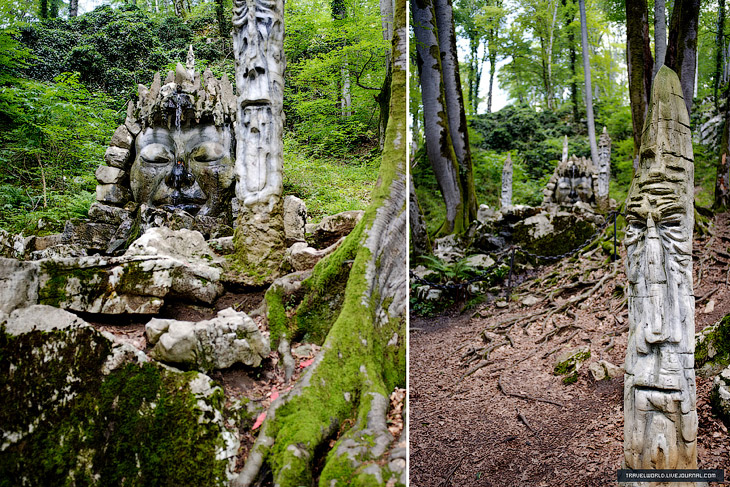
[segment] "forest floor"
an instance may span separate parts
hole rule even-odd
[[[624,295],[615,291],[626,286],[624,250],[615,265],[597,251],[542,267],[516,287],[506,308],[497,308],[494,301],[460,315],[456,312],[435,318],[410,317],[410,486],[415,487],[484,486],[602,486],[615,484],[623,456],[623,374],[610,380],[594,381],[587,364],[602,359],[623,367],[628,335],[628,312]],[[695,324],[697,332],[730,313],[730,213],[716,215],[712,234],[695,240],[693,260],[696,306]],[[699,469],[729,468],[730,462],[730,437],[724,424],[712,414],[708,399],[713,379],[697,377],[698,445]],[[561,376],[552,375],[555,359],[562,351],[584,345],[590,346],[591,357],[580,367],[576,383],[564,385]],[[528,295],[540,300],[530,307],[521,303]],[[561,312],[549,313],[571,301]]]

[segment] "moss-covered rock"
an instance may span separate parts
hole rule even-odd
[[[712,392],[711,390],[710,401],[714,413],[728,426],[730,426],[730,367],[723,370],[719,375],[715,377]]]
[[[717,374],[724,368],[730,364],[730,316],[729,314],[716,323],[705,328],[695,336],[695,368],[700,376],[708,377]]]
[[[0,387],[3,397],[0,412],[3,435],[0,447],[0,486],[41,485],[68,486],[138,486],[179,485],[224,486],[232,473],[238,446],[237,436],[225,429],[223,413],[224,393],[207,376],[194,372],[185,373],[149,361],[145,355],[129,346],[115,343],[110,335],[100,333],[76,318],[61,320],[45,307],[33,307],[45,314],[44,325],[36,326],[19,310],[10,315],[7,326],[0,327]],[[67,323],[64,329],[51,329],[51,323]]]
[[[597,226],[593,221],[576,213],[562,211],[555,213],[545,211],[516,223],[513,228],[512,238],[514,244],[520,245],[523,249],[540,255],[551,256],[564,254],[580,247],[596,232]]]
[[[553,375],[562,375],[564,376],[562,380],[565,385],[576,382],[578,378],[578,371],[583,363],[591,357],[590,347],[586,346],[582,346],[573,349],[567,350],[559,355],[556,360],[553,371]]]

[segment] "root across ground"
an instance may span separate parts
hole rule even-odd
[[[626,286],[624,252],[615,267],[596,251],[577,259],[540,267],[536,275],[515,288],[507,309],[486,305],[475,311],[432,318],[411,317],[410,362],[410,485],[414,487],[481,486],[602,486],[615,484],[623,456],[623,375],[609,380],[595,381],[588,370],[588,363],[602,359],[622,367],[627,344],[628,314],[624,295],[616,292]],[[712,235],[694,241],[694,272],[697,332],[730,313],[730,214],[717,215]],[[699,468],[714,469],[730,467],[730,437],[724,424],[712,414],[708,399],[713,379],[697,377],[698,443]],[[589,345],[592,357],[581,366],[576,383],[566,385],[552,373],[556,356],[563,350]],[[529,294],[541,300],[529,307],[520,302]]]

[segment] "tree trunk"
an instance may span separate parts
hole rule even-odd
[[[78,0],[69,0],[69,17],[76,17],[78,14]]]
[[[720,110],[719,101],[719,88],[722,83],[724,66],[725,43],[724,39],[725,17],[725,0],[719,0],[716,42],[716,59],[714,79],[714,95],[715,107],[718,112]]]
[[[341,114],[342,118],[350,117],[352,114],[351,105],[352,107],[351,96],[351,88],[349,67],[346,54],[345,56],[341,68],[342,87],[341,110]]]
[[[647,5],[646,0],[626,0],[626,30],[627,46],[626,50],[629,84],[629,90],[632,120],[634,144],[634,169],[638,163],[638,156],[641,143],[641,136],[648,107],[648,100],[651,89],[651,77],[653,70],[653,61],[650,46]]]
[[[667,47],[667,32],[665,0],[655,0],[654,32],[655,44],[655,62],[653,70],[652,79],[653,80],[660,67],[664,64]]]
[[[40,0],[40,15],[41,19],[47,19],[48,17],[48,0]]]
[[[390,88],[392,75],[391,70],[391,52],[388,48],[386,58],[386,74],[380,91],[375,98],[379,105],[379,146],[380,150],[384,150],[385,138],[385,134],[387,127],[390,102]],[[393,0],[380,0],[380,8],[382,31],[383,38],[388,44],[392,44],[394,7]]]
[[[571,8],[568,10],[567,0],[563,0],[563,6],[566,7],[565,12],[565,24],[567,31],[567,39],[569,51],[570,69],[571,74],[570,89],[570,94],[573,122],[576,127],[580,120],[579,110],[578,91],[576,63],[577,55],[575,45],[575,36],[573,28],[571,27],[575,14],[574,9],[574,1],[571,0]]]
[[[451,138],[445,98],[438,34],[432,0],[414,0],[411,4],[414,32],[416,40],[417,61],[423,106],[424,134],[426,151],[446,206],[446,219],[438,233],[442,235],[463,232],[470,222],[468,206],[464,202],[469,199],[464,195],[459,174],[459,164]]]
[[[230,34],[226,30],[226,23],[224,13],[224,0],[215,0],[216,4],[216,14],[219,32],[219,36],[223,38],[228,36]]]
[[[418,200],[411,173],[409,176],[409,224],[412,252],[415,257],[432,254],[432,248],[427,231],[426,224]]]
[[[671,20],[665,63],[668,67],[676,72],[679,78],[686,106],[690,116],[695,88],[695,80],[697,64],[697,42],[700,0],[675,0]]]
[[[598,152],[596,140],[592,97],[591,78],[590,63],[588,47],[587,25],[585,5],[585,0],[579,0],[581,24],[582,48],[585,85],[585,93],[588,133],[591,152],[591,157],[594,167],[598,168]]]
[[[492,111],[493,90],[494,82],[494,78],[496,71],[496,52],[492,49],[490,49],[489,56],[489,83],[487,103],[487,113],[491,113]]]
[[[61,0],[51,0],[49,13],[49,17],[52,18],[58,18],[59,13],[60,3]]]
[[[326,278],[331,266],[344,267],[343,254],[354,254],[342,307],[328,334],[320,353],[290,392],[273,401],[242,471],[232,484],[237,487],[253,485],[264,461],[271,467],[274,486],[289,487],[312,484],[312,475],[317,465],[323,465],[318,484],[328,486],[337,481],[355,485],[384,485],[389,482],[406,484],[406,471],[394,474],[379,466],[389,464],[386,452],[394,439],[387,428],[388,395],[396,387],[405,387],[405,370],[406,230],[406,109],[407,31],[405,27],[405,0],[396,3],[393,48],[392,100],[386,138],[378,181],[370,204],[361,221],[337,251],[318,264],[309,280],[311,292],[325,292],[320,286],[332,285]],[[344,422],[350,422],[350,429],[340,428]]]
[[[476,218],[477,208],[467,124],[462,91],[456,45],[455,25],[453,18],[453,9],[451,0],[434,0],[434,9],[442,62],[442,75],[450,135],[459,167],[459,175],[463,192],[462,200],[464,204],[466,223],[470,222]]]

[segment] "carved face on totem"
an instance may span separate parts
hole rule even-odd
[[[236,78],[238,93],[238,111],[236,169],[237,184],[236,195],[246,206],[268,201],[271,196],[280,197],[282,190],[281,166],[282,161],[280,140],[283,128],[283,74],[284,66],[282,13],[276,0],[235,0],[233,15],[234,36],[234,52],[236,60]]]
[[[626,359],[625,400],[625,458],[628,468],[696,468],[696,396],[693,364],[694,342],[694,300],[692,282],[692,233],[694,221],[693,192],[693,159],[688,117],[676,75],[667,69],[661,77],[657,75],[652,95],[652,104],[643,133],[640,162],[627,199],[627,228],[626,232],[628,295],[630,327]]]
[[[593,178],[574,164],[569,164],[566,168],[560,175],[557,181],[555,189],[555,202],[559,204],[568,205],[572,205],[579,201],[590,203],[593,199]]]
[[[181,209],[193,215],[214,216],[224,212],[232,196],[234,177],[234,162],[232,154],[232,135],[229,126],[216,127],[212,124],[201,124],[179,129],[163,127],[149,127],[140,132],[135,141],[136,157],[131,167],[130,184],[135,201],[171,211]]]

